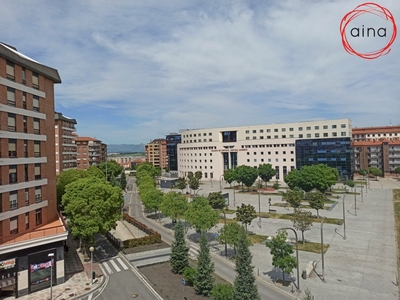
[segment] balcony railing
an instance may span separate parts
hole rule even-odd
[[[15,151],[9,151],[9,158],[16,158],[17,156],[17,152]]]
[[[1,237],[0,240],[0,245],[4,243],[14,243],[27,241],[32,239],[36,239],[44,237],[63,233],[65,232],[65,228],[64,225],[60,225],[56,226],[44,229],[38,229],[34,231],[14,238],[6,237]],[[37,222],[37,226],[41,224],[41,222]]]

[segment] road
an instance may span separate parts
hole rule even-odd
[[[161,234],[162,240],[171,245],[174,240],[173,232],[160,224],[144,217],[141,203],[138,196],[138,193],[134,178],[129,177],[128,184],[132,184],[132,191],[127,192],[128,200],[126,203],[130,215],[151,228],[153,228]],[[212,253],[212,257],[215,268],[215,273],[229,282],[233,283],[237,273],[234,270],[234,264],[233,264],[222,257]],[[270,300],[283,299],[296,299],[296,297],[288,294],[258,278],[255,279],[262,299]]]

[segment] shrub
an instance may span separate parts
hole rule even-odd
[[[273,184],[273,188],[276,190],[278,190],[280,188],[280,184],[277,182]]]
[[[211,294],[214,300],[232,300],[233,298],[233,285],[229,284],[226,284],[220,283],[215,285],[214,286],[211,293]]]
[[[186,284],[190,286],[193,286],[195,280],[197,276],[197,268],[187,267],[184,271],[183,276],[184,274],[184,279],[186,280]]]

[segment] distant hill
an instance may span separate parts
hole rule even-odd
[[[145,152],[145,145],[143,144],[108,144],[107,147],[107,152],[110,153],[126,153],[141,152]]]

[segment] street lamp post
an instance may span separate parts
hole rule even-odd
[[[222,185],[223,175],[221,175],[220,178],[220,190],[222,193]]]
[[[227,244],[226,237],[224,241],[225,247],[225,255],[227,259]],[[226,226],[226,215],[225,211],[221,210],[221,211],[224,215],[224,226]]]
[[[233,189],[234,201],[234,207],[236,207],[235,200],[235,184]]]
[[[213,172],[210,172],[211,182],[211,189],[213,186]]]
[[[297,286],[297,290],[301,292],[300,287],[299,268],[299,264],[298,247],[298,239],[297,232],[292,228],[288,227],[286,228],[279,228],[278,231],[281,230],[292,230],[294,232],[296,240],[296,252],[297,270],[297,282],[298,280]]]
[[[94,248],[92,245],[89,249],[89,250],[91,254],[91,270],[90,274],[91,282],[91,286],[93,283],[93,254]]]
[[[344,234],[343,239],[346,239],[346,227],[345,212],[345,202],[346,192],[343,197],[343,218]]]
[[[54,253],[50,253],[49,252],[48,257],[50,257],[51,274],[49,275],[51,275],[50,282],[50,300],[54,299],[52,297],[52,293],[53,277],[53,261]]]
[[[354,185],[354,198],[355,212],[356,217],[357,216],[357,212],[356,199],[356,185]]]
[[[321,221],[321,247],[322,263],[322,281],[325,282],[324,271],[324,252],[323,235],[323,224],[325,217],[323,217]]]
[[[259,215],[259,220],[258,225],[261,229],[262,226],[261,225],[261,218],[260,203],[260,190],[258,193],[258,201]]]

